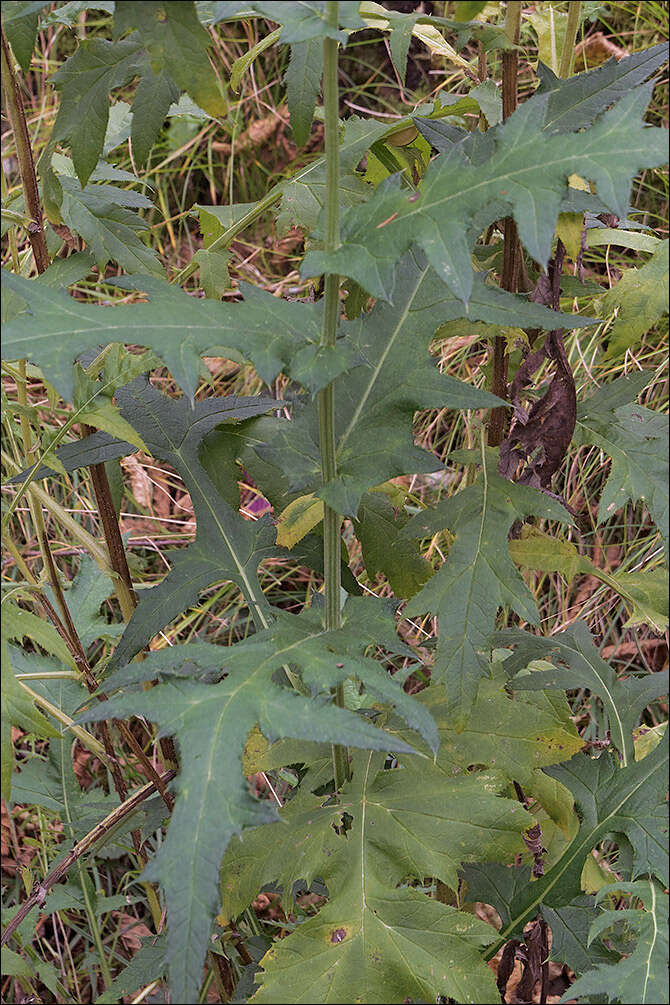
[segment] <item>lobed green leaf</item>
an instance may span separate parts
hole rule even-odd
[[[537,624],[539,617],[534,599],[510,558],[507,539],[512,524],[533,514],[562,522],[572,522],[567,511],[550,497],[533,488],[506,480],[497,473],[495,456],[487,453],[477,482],[442,502],[434,509],[416,515],[402,532],[403,536],[419,538],[447,529],[455,536],[445,563],[408,605],[407,613],[410,617],[428,611],[438,614],[440,632],[433,678],[445,684],[457,728],[463,728],[469,717],[481,678],[485,675],[496,616],[500,605],[508,605],[526,621]]]
[[[472,246],[485,227],[503,216],[514,216],[520,238],[531,257],[545,267],[549,257],[557,219],[572,173],[594,181],[599,198],[614,214],[625,218],[632,179],[640,169],[665,163],[668,142],[663,130],[645,126],[643,116],[650,97],[650,87],[643,85],[627,93],[613,108],[602,114],[587,133],[553,133],[544,128],[550,103],[549,95],[535,94],[503,123],[484,134],[471,134],[469,149],[457,144],[430,163],[420,190],[409,196],[391,179],[381,184],[366,206],[344,212],[342,219],[342,248],[329,254],[311,249],[305,257],[301,274],[311,276],[329,272],[349,276],[378,298],[394,301],[394,265],[414,242],[421,247],[434,269],[456,296],[467,304],[471,297],[474,283],[471,261]]]
[[[168,953],[172,994],[187,1002],[197,993],[212,920],[217,908],[217,890],[212,880],[230,839],[244,829],[276,819],[275,805],[252,798],[242,771],[242,750],[256,723],[267,738],[289,737],[383,750],[390,745],[400,752],[411,750],[406,743],[373,726],[367,719],[330,703],[330,689],[353,674],[378,698],[391,704],[412,728],[420,731],[434,750],[438,738],[430,716],[373,660],[359,655],[378,637],[378,605],[353,602],[350,614],[345,607],[344,627],[338,632],[325,632],[317,614],[309,609],[298,616],[276,613],[277,620],[269,629],[231,647],[219,648],[220,672],[227,675],[220,683],[208,684],[181,676],[179,647],[171,648],[169,665],[162,668],[163,681],[149,692],[133,690],[118,694],[85,714],[82,722],[141,714],[158,723],[162,732],[177,736],[182,763],[177,782],[178,796],[165,843],[145,872],[146,877],[162,882],[169,912]],[[314,697],[309,698],[275,682],[285,664],[298,668]],[[142,680],[145,672],[139,663],[136,679]],[[383,636],[393,631],[387,617]]]

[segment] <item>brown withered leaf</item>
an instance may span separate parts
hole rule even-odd
[[[542,979],[542,990],[541,1001],[546,1001],[546,990],[548,974],[548,928],[543,919],[537,919],[524,934],[524,945],[516,952],[524,965],[523,975],[516,989],[516,1001],[520,1003],[533,1002],[533,992],[538,980]]]
[[[119,920],[121,932],[121,940],[126,949],[137,953],[142,946],[142,940],[151,937],[153,934],[149,928],[142,922],[132,915],[125,912],[113,912],[114,916]]]
[[[50,225],[52,230],[64,241],[67,247],[74,251],[77,251],[81,249],[81,241],[65,224],[57,224],[51,223]]]
[[[534,862],[532,870],[533,876],[537,878],[545,874],[544,856],[546,850],[542,845],[542,834],[541,825],[538,823],[527,829],[522,835],[523,840],[526,846],[533,856]]]
[[[142,465],[136,456],[131,455],[121,459],[121,466],[129,475],[131,491],[136,501],[142,506],[148,508],[151,506],[153,495],[153,486],[150,478]]]
[[[562,330],[554,330],[547,335],[542,346],[528,355],[517,372],[510,388],[510,395],[515,410],[509,434],[500,447],[499,473],[505,478],[545,490],[549,488],[553,474],[558,470],[571,441],[576,422],[577,408],[575,383],[563,343]],[[565,249],[559,239],[555,258],[549,264],[548,272],[540,276],[531,297],[534,301],[559,310],[560,281]],[[554,364],[554,373],[546,393],[527,410],[521,403],[521,395],[532,383],[533,376],[547,359]]]
[[[618,46],[602,32],[597,32],[577,45],[575,50],[574,73],[599,66],[613,56],[618,60],[627,55],[627,50]]]
[[[504,1001],[508,982],[514,970],[517,950],[521,944],[518,940],[512,939],[505,946],[498,964],[496,980],[498,991]]]

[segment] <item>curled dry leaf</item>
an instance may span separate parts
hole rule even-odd
[[[136,456],[131,455],[121,459],[121,466],[128,474],[130,482],[131,492],[138,504],[146,508],[150,508],[153,496],[153,486],[151,480],[148,475],[143,466]]]
[[[560,466],[572,439],[577,417],[577,405],[574,379],[564,347],[561,328],[547,334],[542,347],[528,355],[517,372],[511,387],[511,398],[514,405],[514,416],[508,437],[501,445],[499,471],[506,478],[541,489],[549,488],[552,477]],[[546,275],[541,275],[531,296],[532,300],[557,310],[559,306],[561,271],[566,249],[559,239],[555,258],[551,261]],[[520,400],[522,391],[529,387],[533,376],[546,360],[554,363],[554,375],[544,396],[527,410],[522,405]]]

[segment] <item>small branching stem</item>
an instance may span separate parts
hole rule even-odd
[[[116,575],[114,583],[116,595],[120,605],[124,621],[128,622],[137,604],[137,599],[133,586],[123,542],[104,463],[90,465],[90,473],[98,510],[109,555],[110,564]],[[82,422],[81,429],[83,437],[88,435],[93,431]]]
[[[43,903],[52,887],[56,885],[79,859],[102,841],[121,824],[128,815],[134,812],[139,805],[156,791],[155,782],[149,782],[129,797],[91,830],[40,883],[36,885],[32,893],[6,927],[0,938],[0,944],[4,945],[34,907]],[[176,772],[172,770],[160,775],[161,784],[164,788],[175,776]]]

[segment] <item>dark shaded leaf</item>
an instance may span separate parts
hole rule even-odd
[[[257,570],[259,563],[274,553],[272,528],[267,520],[247,521],[218,493],[198,459],[198,447],[204,436],[221,423],[260,414],[276,406],[278,402],[262,396],[246,398],[227,397],[206,399],[191,408],[185,399],[169,399],[141,378],[116,393],[123,416],[140,434],[153,455],[172,464],[182,477],[190,494],[197,523],[196,539],[186,550],[175,552],[170,573],[140,601],[112,658],[112,666],[121,666],[145,646],[157,631],[198,599],[200,591],[217,581],[228,578],[240,588],[259,627],[270,624],[269,608],[258,583]]]
[[[563,907],[555,909],[543,906],[542,914],[552,930],[551,959],[569,966],[578,975],[601,963],[613,963],[617,958],[616,954],[599,941],[589,945],[589,933],[591,926],[597,917],[596,901],[594,896],[580,895]]]
[[[212,116],[223,116],[227,110],[227,101],[208,58],[207,51],[212,41],[208,33],[199,22],[194,3],[177,0],[139,3],[117,0],[114,15],[114,33],[116,38],[133,29],[139,29],[139,36],[148,53],[154,75],[167,74],[181,91],[186,91],[197,105]],[[160,108],[154,114],[162,113],[163,101]]]
[[[401,474],[433,471],[438,465],[434,456],[414,446],[412,420],[415,410],[434,407],[471,408],[496,406],[500,399],[439,372],[427,350],[433,335],[440,325],[465,315],[463,304],[451,293],[420,254],[409,253],[397,268],[396,301],[393,307],[379,302],[371,312],[339,327],[347,343],[354,345],[366,363],[335,380],[335,393],[338,404],[336,418],[338,477],[321,488],[317,406],[308,404],[290,424],[286,422],[262,454],[290,473],[290,489],[314,492],[342,514],[356,516],[362,495],[371,488]],[[516,325],[535,318],[539,325],[556,325],[556,318],[569,318],[488,285],[481,276],[477,276],[469,309],[470,318],[497,324]],[[591,323],[582,317],[579,324]]]
[[[128,964],[116,977],[103,994],[96,998],[95,1005],[115,1005],[122,997],[136,993],[140,988],[164,976],[167,969],[167,951],[165,934],[155,937],[142,939],[142,943]]]
[[[101,574],[94,560],[83,554],[75,577],[65,592],[65,597],[79,638],[85,648],[89,647],[93,642],[101,638],[115,638],[123,632],[124,625],[117,623],[109,623],[106,618],[100,615],[100,606],[112,595],[114,587],[110,579]],[[52,590],[45,586],[45,590],[56,610],[58,605]]]
[[[28,3],[13,3],[12,8],[23,8],[25,13],[13,12],[14,16],[8,18],[3,11],[3,25],[6,35],[16,59],[25,74],[29,71],[38,28],[38,22],[39,16],[37,10],[31,10],[35,5]]]
[[[83,467],[88,467],[94,464],[107,462],[136,452],[138,447],[118,439],[105,432],[97,431],[88,436],[59,448],[56,452],[56,457],[68,473]],[[27,476],[32,474],[37,479],[56,474],[54,470],[47,465],[40,465],[26,470],[8,479],[7,484],[23,482]]]
[[[59,176],[63,196],[60,209],[63,223],[83,239],[101,271],[110,260],[116,262],[128,273],[146,273],[161,278],[165,276],[156,251],[144,244],[138,235],[147,231],[148,226],[142,218],[129,207],[150,208],[154,205],[145,196],[108,185],[88,185],[83,189],[76,179]]]
[[[331,26],[326,17],[326,2],[302,0],[297,4],[288,4],[284,2],[265,2],[254,0],[254,2],[240,5],[242,9],[253,10],[258,14],[282,25],[280,41],[293,44],[313,40],[320,41],[324,38],[332,38],[346,45],[348,34],[339,28],[354,29],[366,27],[359,14],[359,3],[346,0],[338,4],[338,21],[340,28]]]
[[[141,77],[135,93],[132,109],[132,123],[131,132],[133,157],[137,165],[146,164],[152,147],[157,139],[171,105],[179,99],[180,93],[179,88],[164,70],[156,74],[148,67]]]
[[[290,62],[285,77],[290,118],[294,138],[298,146],[302,146],[308,141],[315,108],[321,86],[322,58],[322,47],[318,38],[295,43],[291,47]]]
[[[642,760],[623,768],[619,766],[618,759],[606,753],[595,759],[579,753],[565,766],[546,768],[547,772],[568,787],[573,794],[581,816],[580,831],[559,860],[546,875],[517,894],[511,906],[512,925],[500,935],[510,935],[524,924],[542,903],[554,908],[569,904],[580,892],[580,877],[587,856],[604,835],[625,836],[632,849],[632,880],[649,873],[667,884],[668,868],[667,838],[668,830],[666,798],[667,780],[668,736]]]
[[[540,87],[536,93],[549,95],[549,105],[544,127],[549,130],[564,133],[588,127],[602,111],[623,98],[634,88],[646,80],[668,60],[667,44],[663,43],[630,55],[618,61],[613,57],[604,64],[587,72],[573,75],[566,80],[559,79],[543,62],[539,64]]]
[[[39,364],[48,380],[70,401],[73,394],[72,362],[86,350],[119,341],[152,347],[190,398],[194,395],[200,371],[200,356],[228,354],[229,358],[250,359],[263,380],[270,383],[282,370],[314,392],[353,364],[358,348],[340,341],[331,351],[319,345],[323,304],[283,301],[259,289],[241,284],[246,300],[240,305],[193,298],[171,285],[148,276],[124,278],[115,283],[124,288],[145,290],[151,297],[150,302],[110,307],[82,305],[61,291],[42,289],[34,282],[2,270],[2,285],[23,298],[31,311],[4,326],[2,350],[5,360],[27,358]]]
[[[561,1002],[580,1000],[585,996],[606,995],[609,1002],[625,1002],[634,1000],[642,1004],[668,1001],[668,955],[669,947],[667,913],[667,895],[654,881],[641,880],[631,883],[616,883],[601,890],[596,900],[601,901],[604,895],[614,891],[641,899],[644,906],[640,909],[603,910],[596,918],[590,928],[588,939],[590,946],[600,937],[599,941],[604,942],[610,927],[626,924],[628,937],[636,939],[633,951],[615,964],[600,962],[582,975],[562,998]]]
[[[146,58],[138,39],[109,42],[99,37],[82,40],[76,51],[51,78],[51,82],[61,92],[59,109],[45,156],[50,160],[49,152],[58,141],[69,141],[76,172],[82,186],[86,186],[102,154],[109,113],[109,97],[110,91],[127,83],[143,69]]]
[[[385,492],[366,493],[362,500],[355,525],[357,537],[361,545],[363,559],[369,576],[373,578],[380,572],[386,576],[395,596],[405,598],[413,596],[433,573],[431,565],[422,555],[417,545],[413,542],[399,537],[399,532],[406,525],[408,518],[404,508],[397,509]]]

